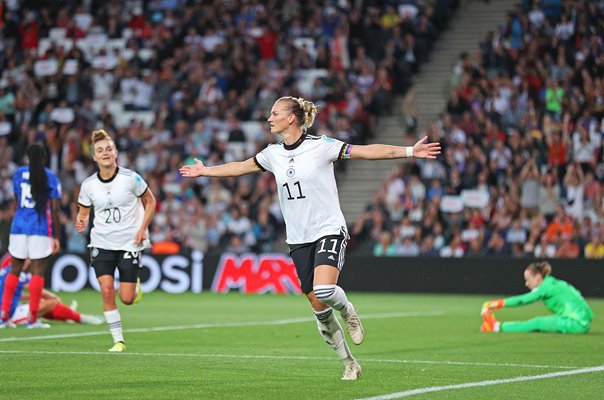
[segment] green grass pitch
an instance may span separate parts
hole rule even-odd
[[[492,296],[348,293],[365,325],[365,342],[359,346],[349,345],[364,369],[359,381],[342,382],[343,366],[319,335],[306,298],[293,295],[190,294],[174,295],[155,292],[146,294],[141,303],[130,307],[120,306],[128,351],[123,354],[111,354],[106,351],[113,343],[105,325],[91,326],[54,322],[52,329],[31,331],[21,328],[0,330],[0,399],[361,399],[370,398],[383,399],[408,397],[423,399],[601,399],[604,395],[604,299],[587,299],[596,314],[591,333],[581,336],[550,334],[483,334],[479,332],[481,303]],[[62,293],[65,304],[77,298],[82,312],[100,314],[100,295],[90,289],[79,293]],[[529,307],[499,310],[496,315],[500,320],[522,319],[548,313],[540,303]]]

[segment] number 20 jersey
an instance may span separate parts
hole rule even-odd
[[[333,161],[348,158],[348,150],[351,146],[339,140],[323,136],[316,136],[304,134],[299,141],[292,145],[287,145],[283,143],[269,145],[255,156],[255,160],[261,169],[270,171],[274,174],[277,184],[280,205],[286,226],[287,244],[293,244],[312,243],[324,236],[340,234],[342,230],[347,231],[346,224],[340,205],[334,172]]]
[[[111,250],[132,251],[140,251],[151,246],[149,240],[145,240],[139,245],[135,245],[135,236],[144,219],[144,207],[140,198],[148,188],[147,183],[134,171],[119,167],[113,177],[106,180],[102,179],[98,173],[92,175],[83,181],[78,198],[78,204],[84,207],[94,207],[94,217],[89,247]]]

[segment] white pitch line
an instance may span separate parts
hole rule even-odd
[[[419,364],[453,365],[466,366],[483,366],[506,367],[536,368],[543,369],[572,369],[579,368],[576,366],[545,365],[524,364],[516,363],[503,363],[481,362],[465,362],[461,361],[433,360],[399,360],[395,359],[391,360],[387,359],[379,360],[362,358],[362,361],[367,362],[392,363]]]
[[[387,400],[398,399],[415,395],[442,391],[462,389],[476,387],[480,387],[536,380],[546,379],[574,375],[604,371],[604,366],[596,366],[566,371],[556,372],[538,375],[528,376],[522,376],[513,378],[490,380],[443,386],[435,386],[415,389],[367,398],[357,399],[360,400]]]
[[[151,328],[136,328],[123,330],[126,333],[138,333],[164,331],[169,331],[197,329],[237,327],[271,326],[310,322],[315,320],[314,318],[305,317],[299,318],[265,321],[234,322],[232,323],[210,323],[190,325],[150,327]],[[29,341],[36,340],[57,339],[92,336],[107,335],[107,330],[101,331],[70,333],[64,334],[46,335],[23,337],[12,337],[0,338],[0,342]],[[425,312],[415,311],[407,312],[385,313],[362,315],[363,319],[378,319],[408,317],[426,317],[443,315],[443,311],[427,311]]]
[[[136,356],[198,358],[233,358],[256,359],[296,360],[334,361],[334,358],[330,357],[296,356],[252,355],[228,354],[206,354],[184,353],[160,353],[138,352],[126,352],[118,354],[120,356]],[[519,367],[528,368],[567,369],[576,369],[576,366],[541,365],[521,364],[499,363],[463,362],[424,360],[412,360],[370,359],[359,358],[360,363],[395,363],[418,364],[452,365],[467,366]],[[117,354],[106,352],[50,351],[22,350],[0,350],[0,355],[5,354],[22,354],[45,355],[98,355],[113,356]]]

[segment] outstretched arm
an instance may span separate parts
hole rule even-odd
[[[408,157],[425,158],[434,159],[441,151],[440,142],[429,143],[425,143],[429,137],[425,136],[413,146],[397,146],[380,144],[362,145],[356,145],[352,146],[350,155],[352,159],[380,160],[383,159],[395,159]]]
[[[535,302],[541,299],[540,291],[534,290],[527,293],[520,295],[494,300],[488,301],[483,303],[481,311],[481,316],[483,316],[489,311],[493,311],[505,307],[515,307],[527,305]]]
[[[260,168],[256,163],[253,158],[240,162],[233,162],[221,165],[213,166],[209,167],[204,165],[202,161],[196,158],[195,159],[195,164],[182,166],[179,170],[180,174],[184,177],[197,177],[201,176],[214,177],[235,177],[257,172],[261,172]]]

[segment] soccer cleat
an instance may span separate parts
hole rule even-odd
[[[348,302],[353,310],[349,313],[345,319],[347,330],[352,341],[356,345],[361,344],[364,338],[364,330],[361,322],[352,303]]]
[[[143,296],[143,291],[140,282],[140,278],[137,278],[137,284],[136,286],[137,290],[137,294],[133,302],[136,304],[140,302]]]
[[[125,342],[117,342],[113,345],[114,346],[107,351],[112,352],[124,352],[126,351],[126,347],[124,343]]]
[[[27,322],[25,325],[26,329],[47,329],[51,327],[52,326],[46,323],[45,323],[38,319],[34,322],[33,323]]]
[[[499,309],[503,307],[504,307],[504,299],[496,299],[498,300],[486,301],[484,302],[481,309],[481,316],[485,316],[488,312],[491,312]]]
[[[483,317],[483,322],[480,328],[481,332],[487,333],[491,332],[495,332],[498,330],[497,327],[499,323],[496,319],[493,312],[487,312]]]
[[[345,368],[342,378],[342,380],[354,380],[358,379],[361,375],[362,370],[361,367],[356,360],[351,363],[346,365]]]
[[[5,321],[0,321],[0,329],[3,329],[16,328],[16,325],[12,322],[9,320]]]
[[[101,324],[105,321],[103,317],[94,315],[80,314],[80,323],[82,324],[86,324],[97,325]]]

